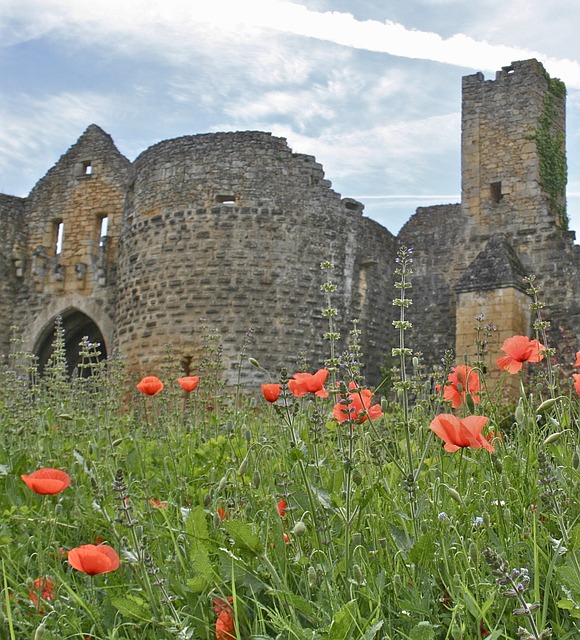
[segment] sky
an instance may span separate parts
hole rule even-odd
[[[551,74],[567,84],[568,215],[580,241],[580,49],[578,41],[580,2],[575,0],[197,0],[0,0],[0,192],[24,197],[93,122],[109,133],[120,151],[131,161],[153,143],[184,135],[222,131],[261,130],[286,138],[294,152],[314,155],[337,193],[363,202],[364,213],[396,233],[419,206],[460,202],[460,137],[461,77],[481,71],[490,80],[497,70],[513,61],[537,57]]]

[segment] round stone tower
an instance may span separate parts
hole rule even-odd
[[[337,266],[330,276],[339,286],[331,304],[337,308],[341,332],[348,333],[351,318],[367,319],[363,348],[373,353],[375,371],[382,363],[376,345],[381,342],[389,323],[387,302],[383,283],[388,282],[395,237],[379,225],[362,216],[362,204],[334,193],[314,157],[292,153],[285,140],[260,131],[195,135],[161,142],[142,153],[134,162],[128,190],[119,254],[115,344],[131,366],[148,373],[157,370],[166,354],[186,371],[194,371],[202,356],[204,326],[220,332],[228,382],[237,381],[239,356],[250,331],[251,338],[245,352],[277,376],[281,365],[293,370],[301,353],[306,355],[313,368],[321,367],[329,351],[322,338],[329,325],[322,312],[325,302],[321,287],[326,277],[319,264],[332,260]],[[242,369],[241,379],[255,377],[255,370]]]

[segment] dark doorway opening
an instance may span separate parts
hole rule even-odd
[[[60,317],[63,331],[65,356],[69,375],[73,375],[82,361],[79,345],[85,336],[90,343],[98,343],[100,354],[96,360],[100,361],[106,359],[107,355],[104,338],[98,326],[89,316],[77,310],[62,313]],[[35,354],[38,358],[39,372],[43,372],[53,353],[55,338],[55,331],[57,324],[56,316],[39,338],[35,350]],[[89,369],[82,368],[78,370],[78,374],[82,376],[90,375]]]

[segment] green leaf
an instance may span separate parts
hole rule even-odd
[[[138,595],[130,593],[123,597],[115,598],[111,598],[111,603],[116,610],[122,615],[126,617],[136,618],[140,620],[149,621],[151,618],[151,611],[148,603]]]
[[[330,626],[328,637],[329,640],[347,640],[351,635],[352,629],[354,625],[354,612],[357,605],[355,600],[349,602],[337,612]]]
[[[373,626],[366,630],[364,636],[364,640],[374,640],[376,634],[380,631],[384,624],[384,620],[380,620],[373,625]]]
[[[422,621],[417,624],[411,631],[409,636],[411,640],[433,640],[435,636],[435,631],[432,625],[427,621]]]
[[[262,547],[259,537],[254,532],[251,526],[247,523],[236,521],[228,521],[222,524],[228,533],[237,545],[256,554],[261,553]]]

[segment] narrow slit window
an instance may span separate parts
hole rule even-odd
[[[64,224],[62,220],[59,220],[54,222],[54,243],[55,255],[57,256],[61,255],[62,251],[64,232]]]
[[[108,228],[109,220],[108,216],[103,216],[105,217],[100,218],[99,244],[99,247],[103,247],[105,243],[105,239],[108,234]]]
[[[500,202],[503,196],[502,191],[502,182],[494,182],[490,184],[490,194],[492,202],[496,203]]]
[[[222,204],[230,205],[234,205],[235,203],[235,195],[231,195],[227,194],[229,195],[217,195],[216,198],[216,202]]]

